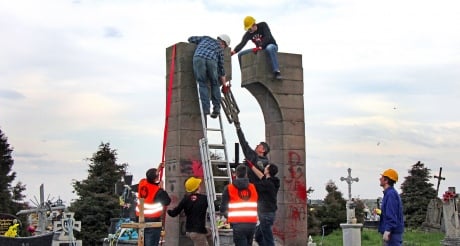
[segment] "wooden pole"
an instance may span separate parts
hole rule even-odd
[[[132,222],[128,223],[122,223],[120,227],[123,228],[134,228],[138,229],[138,246],[144,246],[144,229],[147,228],[161,228],[162,226],[162,222],[145,222],[144,213],[144,199],[140,197],[139,202],[139,222],[137,223]]]

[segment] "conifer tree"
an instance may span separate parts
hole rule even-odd
[[[334,230],[340,228],[340,223],[345,223],[347,218],[346,217],[346,201],[343,197],[343,193],[338,190],[338,188],[335,183],[330,179],[326,185],[326,190],[328,193],[324,200],[324,204],[318,210],[317,218],[321,221],[322,226],[325,226],[325,235],[329,234]]]
[[[119,198],[115,191],[115,185],[117,181],[121,181],[126,172],[127,164],[117,164],[117,155],[116,150],[112,150],[109,143],[101,143],[98,150],[92,157],[88,159],[90,161],[87,179],[80,181],[74,181],[73,186],[78,197],[76,201],[72,203],[70,210],[75,212],[75,219],[81,221],[81,231],[77,237],[83,240],[84,245],[100,245],[102,239],[107,237],[108,229],[110,225],[111,218],[116,218],[120,216],[121,210],[119,203]]]
[[[433,184],[428,182],[430,177],[430,172],[431,170],[425,167],[424,164],[419,161],[409,170],[409,176],[405,177],[404,181],[401,185],[402,192],[400,196],[403,204],[403,209],[405,218],[405,222],[407,227],[416,228],[420,227],[425,220],[426,217],[427,207],[431,199],[436,198],[436,191],[433,187]]]
[[[15,214],[22,209],[28,208],[28,204],[24,200],[25,196],[21,193],[25,190],[25,186],[20,182],[13,186],[13,182],[16,178],[16,172],[12,171],[14,163],[12,156],[13,149],[8,142],[8,139],[0,128],[0,212],[3,213]]]

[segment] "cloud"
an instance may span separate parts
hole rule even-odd
[[[148,167],[156,167],[160,157],[164,123],[166,63],[165,49],[194,35],[216,36],[224,32],[231,37],[233,48],[243,36],[243,18],[248,14],[268,23],[278,43],[280,52],[301,54],[304,73],[307,184],[315,189],[312,198],[324,198],[324,185],[332,178],[343,192],[347,190],[346,184],[338,181],[350,166],[353,175],[360,178],[360,182],[353,184],[353,193],[367,199],[381,195],[378,180],[381,171],[391,166],[398,169],[401,176],[419,160],[435,171],[442,165],[448,179],[441,186],[441,190],[449,186],[459,186],[455,181],[460,172],[457,162],[460,131],[460,116],[454,108],[459,102],[460,35],[455,24],[460,22],[459,3],[453,0],[444,0],[436,3],[415,1],[314,0],[231,1],[68,1],[46,0],[42,1],[6,1],[0,3],[0,26],[3,37],[0,41],[0,124],[14,150],[15,166],[19,180],[27,182],[28,196],[38,194],[38,185],[53,179],[63,185],[55,186],[45,183],[45,191],[71,199],[71,179],[84,179],[88,163],[84,160],[94,153],[101,142],[109,142],[119,152],[119,162],[128,162],[135,179],[141,178]],[[241,110],[241,122],[251,146],[264,139],[263,118],[257,102],[247,91],[239,86],[241,80],[237,61],[233,58],[233,90]],[[224,126],[228,143],[237,142],[233,126]],[[228,153],[234,153],[232,145]]]

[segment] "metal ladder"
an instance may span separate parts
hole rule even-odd
[[[220,245],[219,235],[217,226],[217,216],[214,202],[217,200],[217,196],[222,196],[222,191],[216,192],[215,183],[227,184],[232,182],[232,174],[228,156],[227,145],[223,128],[221,113],[219,114],[218,119],[210,119],[211,121],[218,120],[218,127],[209,129],[206,115],[203,112],[198,83],[197,84],[198,98],[203,129],[203,138],[199,139],[200,151],[204,173],[204,178],[207,196],[208,206],[208,212],[213,241],[214,245]],[[223,154],[222,159],[211,158],[211,151],[215,150]],[[226,175],[215,175],[215,171],[220,169],[225,168]],[[210,143],[208,136],[212,134],[214,138],[212,140],[218,143]]]

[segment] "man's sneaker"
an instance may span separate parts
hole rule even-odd
[[[284,78],[280,75],[282,74],[278,71],[274,73],[274,75],[275,79],[280,80],[281,80]]]
[[[212,112],[210,116],[212,117],[210,118],[217,118],[219,114],[219,112],[214,112],[216,111]]]

